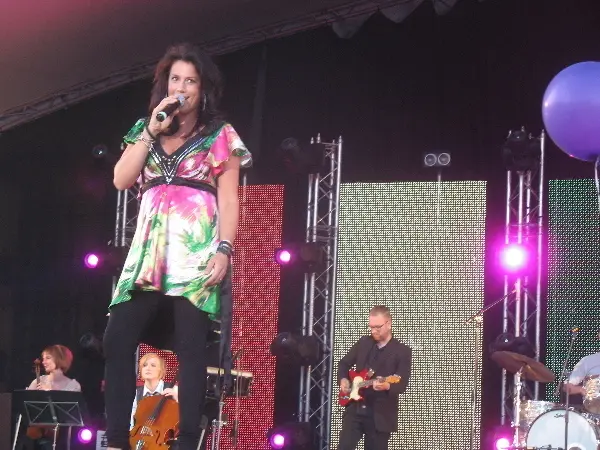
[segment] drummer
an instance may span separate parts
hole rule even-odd
[[[583,384],[588,377],[595,376],[600,376],[600,352],[583,357],[575,366],[570,376],[567,381],[568,381],[564,386],[564,390],[571,395],[585,395],[585,390]]]

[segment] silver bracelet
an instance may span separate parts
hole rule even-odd
[[[140,141],[144,143],[150,151],[153,147],[154,141],[150,139],[148,139],[144,137],[140,134],[136,140],[136,141]]]

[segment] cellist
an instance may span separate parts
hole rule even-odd
[[[166,374],[166,365],[164,359],[155,353],[147,353],[139,360],[139,376],[144,382],[143,386],[138,386],[133,404],[131,419],[131,428],[133,428],[135,415],[138,403],[144,397],[156,395],[162,395],[170,397],[178,402],[178,386],[163,380]]]

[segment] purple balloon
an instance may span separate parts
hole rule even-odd
[[[569,66],[557,74],[552,80],[545,91],[542,108],[543,120],[548,134],[557,146],[568,155],[584,161],[595,161],[600,154],[600,62],[583,62]]]

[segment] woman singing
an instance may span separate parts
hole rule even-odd
[[[119,189],[127,189],[135,183],[139,184],[141,199],[136,231],[110,306],[110,316],[104,338],[106,365],[105,399],[107,415],[107,438],[109,449],[128,449],[129,405],[135,394],[134,353],[139,342],[156,336],[157,331],[172,330],[172,347],[179,357],[180,424],[179,445],[180,450],[195,450],[200,434],[200,422],[205,391],[205,349],[210,320],[218,317],[221,307],[220,284],[228,273],[239,216],[238,189],[239,168],[251,165],[251,155],[232,126],[221,119],[218,108],[222,88],[220,72],[209,56],[190,44],[171,47],[158,64],[155,73],[148,118],[139,120],[125,136],[127,146],[114,170],[114,184]],[[163,121],[158,121],[157,114],[177,104],[178,108]]]
[[[139,360],[139,372],[140,378],[144,381],[143,385],[137,388],[132,410],[131,423],[131,429],[135,424],[134,419],[138,403],[141,399],[147,396],[158,395],[170,396],[176,401],[178,401],[178,387],[172,383],[165,382],[164,378],[166,374],[165,360],[155,353],[147,353]]]

